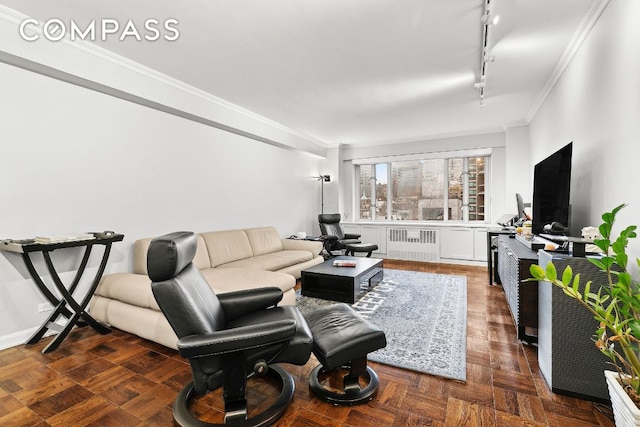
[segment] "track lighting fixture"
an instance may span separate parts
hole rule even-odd
[[[500,18],[499,15],[492,14],[491,8],[492,6],[492,0],[485,0],[484,8],[484,12],[481,19],[482,25],[482,44],[479,81],[474,84],[474,88],[480,91],[480,106],[484,107],[485,103],[484,99],[485,91],[485,86],[487,71],[487,63],[494,62],[495,58],[494,56],[489,54],[489,38],[490,26],[495,25],[499,22]]]
[[[492,15],[489,9],[488,11],[486,11],[482,18],[482,21],[483,25],[496,25],[498,24],[500,19],[500,15]]]

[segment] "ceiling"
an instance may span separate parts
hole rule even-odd
[[[327,144],[370,145],[423,140],[446,136],[487,132],[528,122],[553,72],[595,0],[492,0],[492,12],[501,16],[499,24],[490,27],[488,45],[496,61],[487,64],[484,108],[480,106],[480,93],[474,86],[479,77],[481,58],[483,0],[90,0],[0,0],[1,4],[44,22],[52,18],[81,23],[112,17],[123,25],[130,19],[143,31],[146,18],[177,19],[178,40],[137,41],[132,36],[121,42],[117,36],[96,44]]]

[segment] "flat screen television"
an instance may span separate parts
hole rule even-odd
[[[572,142],[535,165],[534,173],[534,182],[532,204],[532,234],[537,235],[543,233],[545,225],[558,222],[568,229],[570,220],[570,197],[572,154]]]

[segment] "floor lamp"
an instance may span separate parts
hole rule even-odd
[[[324,212],[324,182],[330,182],[330,175],[320,175],[320,176],[313,177],[320,181],[321,181],[321,188],[322,186],[321,193],[321,214],[325,213]]]

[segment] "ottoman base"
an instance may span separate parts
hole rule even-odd
[[[365,365],[365,370],[364,375],[355,375],[352,368],[343,379],[344,388],[344,392],[333,391],[322,385],[320,378],[330,376],[336,372],[340,368],[329,371],[325,369],[321,364],[314,368],[310,375],[310,388],[315,395],[323,401],[337,405],[354,405],[364,403],[372,399],[377,393],[379,386],[379,380],[377,375],[371,367]],[[360,384],[360,378],[363,378],[367,384],[362,388]],[[349,369],[349,367],[344,367],[344,369]]]
[[[371,257],[373,251],[377,250],[379,248],[378,245],[370,243],[356,243],[352,244],[347,244],[345,247],[345,256],[350,256],[348,255],[355,256],[355,253],[367,253],[366,257]]]

